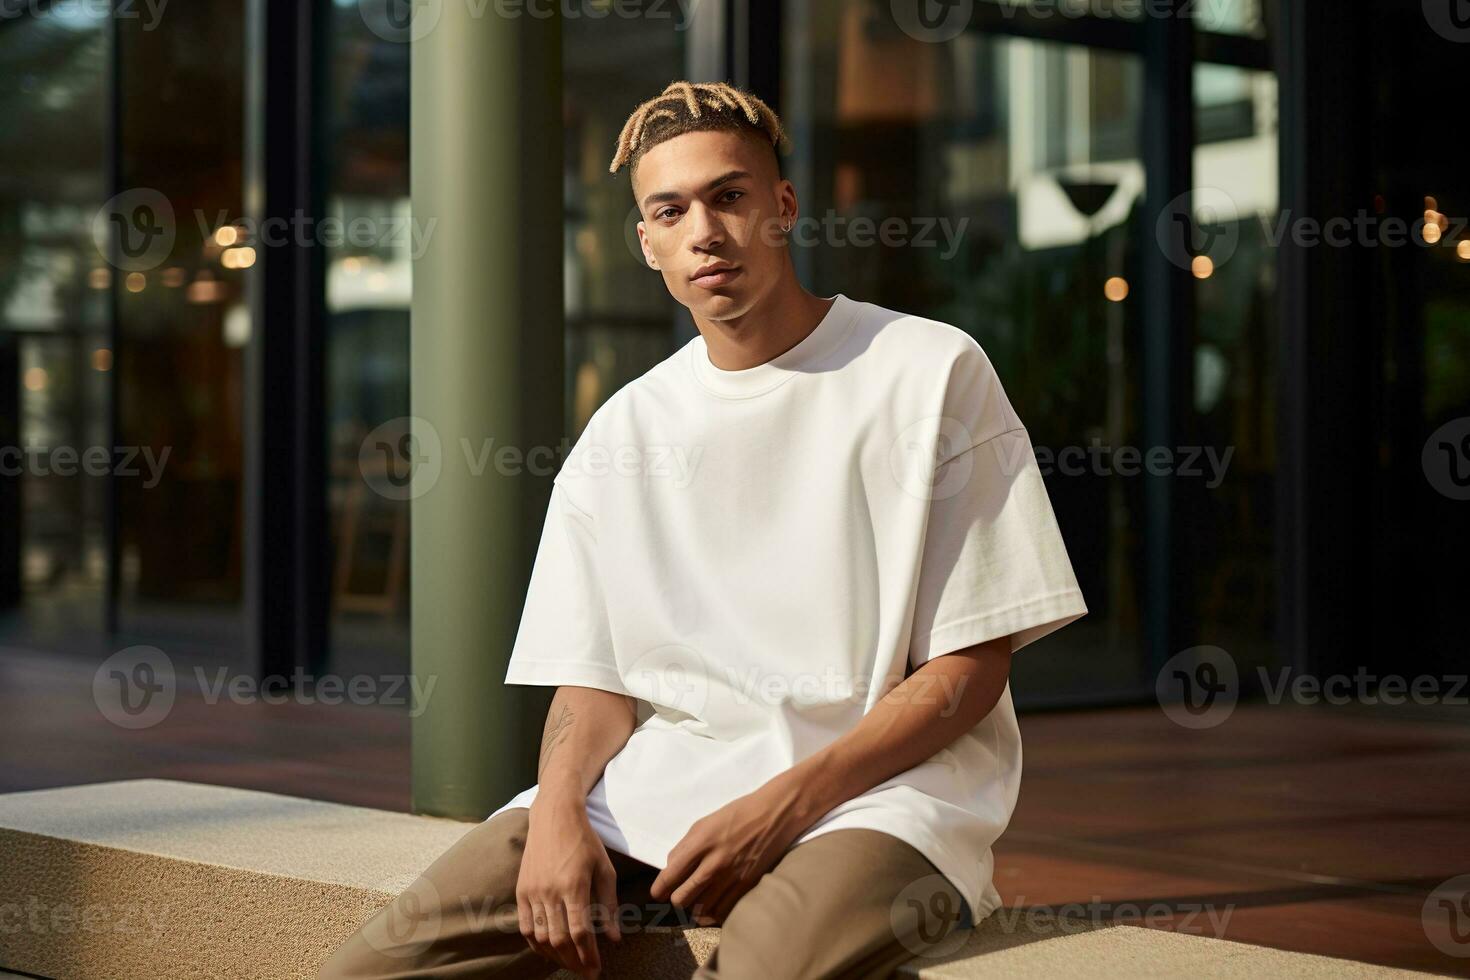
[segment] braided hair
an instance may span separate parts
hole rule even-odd
[[[723,82],[697,83],[674,81],[657,96],[639,105],[628,118],[619,136],[609,172],[614,174],[625,165],[634,167],[641,156],[655,145],[682,134],[699,131],[746,131],[756,133],[779,151],[786,139],[780,120],[764,101],[753,94]]]

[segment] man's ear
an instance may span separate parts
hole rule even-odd
[[[799,217],[799,204],[795,187],[789,179],[782,179],[777,188],[777,198],[780,208],[788,214],[793,226]]]

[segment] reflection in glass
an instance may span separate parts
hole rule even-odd
[[[567,344],[567,424],[570,438],[579,434],[593,411],[613,392],[667,356],[682,339],[675,334],[677,304],[670,298],[657,272],[646,268],[638,251],[635,227],[638,220],[626,168],[614,177],[607,173],[618,133],[633,107],[660,92],[671,79],[683,77],[685,31],[681,26],[679,4],[631,17],[567,18],[563,23],[566,148],[565,276]]]
[[[118,622],[122,638],[139,637],[166,647],[171,655],[243,658],[244,390],[245,346],[249,339],[248,271],[259,248],[243,218],[245,33],[243,7],[223,0],[207,0],[170,10],[158,23],[118,18],[116,28],[122,64],[119,119],[121,186],[128,195],[155,192],[166,199],[173,215],[171,248],[141,268],[119,271],[124,288],[116,289],[118,345],[116,367],[118,443],[165,461],[156,481],[116,480],[118,524]]]
[[[359,450],[374,428],[409,413],[409,311],[414,233],[389,233],[393,229],[428,230],[427,219],[411,221],[408,199],[408,48],[369,31],[354,4],[334,4],[330,21],[331,69],[324,154],[329,215],[348,229],[358,220],[382,232],[374,242],[349,241],[329,246],[326,266],[328,502],[331,526],[333,670],[401,670],[408,659],[408,541],[410,504],[375,495],[362,476]],[[606,173],[616,136],[631,108],[683,73],[683,34],[675,5],[662,16],[569,18],[562,22],[566,124],[565,264],[568,437],[575,438],[594,410],[613,392],[668,355],[674,346],[674,306],[657,274],[643,266],[628,242],[636,218],[626,172],[615,178]]]
[[[1197,327],[1194,347],[1193,410],[1199,446],[1220,460],[1218,480],[1181,480],[1176,484],[1184,517],[1179,544],[1194,570],[1195,619],[1198,633],[1230,651],[1243,667],[1264,665],[1273,658],[1276,599],[1275,509],[1277,348],[1275,286],[1278,191],[1277,88],[1275,74],[1201,63],[1195,70],[1196,145],[1194,160],[1196,219],[1204,246],[1195,260]]]
[[[374,492],[360,468],[360,449],[374,428],[409,414],[409,341],[412,255],[416,244],[411,222],[408,163],[409,45],[385,39],[369,30],[355,4],[334,4],[328,21],[331,56],[322,147],[326,209],[324,228],[342,229],[342,235],[325,236],[326,406],[327,503],[330,523],[330,669],[344,674],[400,672],[409,665],[409,501],[389,499]]]
[[[0,188],[0,468],[0,643],[58,649],[93,649],[101,640],[105,598],[107,478],[96,453],[109,444],[108,415],[112,365],[107,297],[113,280],[91,238],[91,220],[106,197],[106,76],[111,44],[108,21],[102,13],[75,8],[51,13],[29,12],[0,23],[0,120],[0,158],[5,162]]]
[[[1042,21],[1053,19],[1075,21],[1091,16],[1103,21],[1116,20],[1137,22],[1159,10],[1176,10],[1176,16],[1190,18],[1196,31],[1261,38],[1266,36],[1265,0],[1183,0],[1171,7],[1156,0],[984,0],[1012,11],[1020,7]]]
[[[797,261],[808,286],[822,292],[849,291],[862,299],[955,324],[978,338],[1030,431],[1091,615],[1049,645],[1046,657],[1017,660],[1017,687],[1033,699],[1070,699],[1133,693],[1140,680],[1139,597],[1143,494],[1139,478],[1120,474],[1115,450],[1140,444],[1137,254],[1137,212],[1145,180],[1138,149],[1141,66],[1136,56],[971,32],[942,44],[919,42],[896,28],[883,12],[864,5],[816,4],[809,21],[788,24],[787,37],[804,39],[787,50],[783,103],[795,150],[790,166],[805,217],[822,223],[820,233],[798,248]],[[857,235],[861,226],[899,218],[888,243]]]

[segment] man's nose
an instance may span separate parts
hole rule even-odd
[[[711,209],[700,204],[696,204],[691,209],[686,218],[690,236],[689,243],[690,247],[702,251],[710,251],[724,245],[726,237],[726,230],[718,215]]]

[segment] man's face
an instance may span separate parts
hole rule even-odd
[[[641,158],[631,183],[642,218],[637,229],[646,262],[660,271],[671,295],[695,314],[713,321],[744,315],[779,282],[787,259],[782,224],[796,219],[796,199],[791,183],[780,178],[773,152],[753,139],[735,132],[686,133],[656,145]]]

